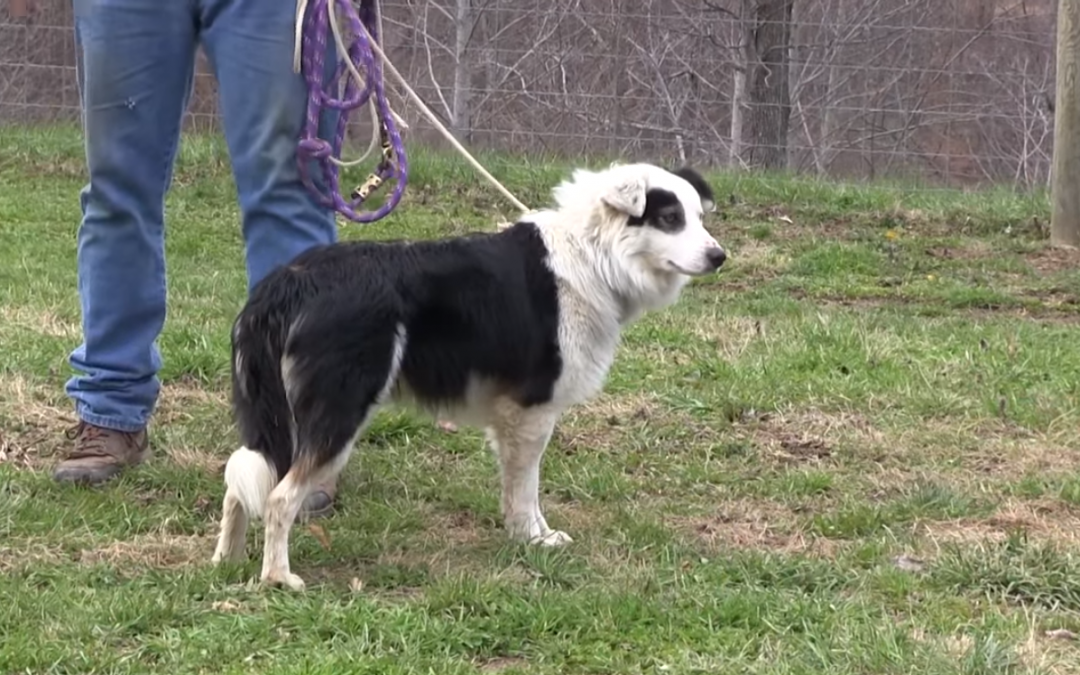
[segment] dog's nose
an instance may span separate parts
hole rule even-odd
[[[713,248],[708,249],[706,253],[706,258],[714,271],[720,268],[726,260],[726,251],[721,247],[718,246]]]

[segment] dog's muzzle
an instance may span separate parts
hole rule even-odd
[[[711,268],[711,271],[717,271],[723,265],[727,258],[725,250],[721,247],[717,246],[707,250],[705,256],[708,263]]]

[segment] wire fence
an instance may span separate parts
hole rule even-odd
[[[841,179],[906,179],[949,187],[1001,182],[1030,190],[1048,184],[1053,137],[1055,0],[623,0],[389,0],[382,3],[387,54],[427,103],[468,147],[571,157],[587,154],[723,166],[766,166]],[[12,0],[0,14],[0,123],[47,123],[78,120],[74,34],[69,0]],[[186,124],[189,129],[217,131],[216,85],[201,55]],[[439,144],[440,139],[403,95],[394,93],[395,107],[410,124],[409,142]]]

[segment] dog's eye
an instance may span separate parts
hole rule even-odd
[[[679,215],[676,213],[666,213],[661,218],[662,222],[666,225],[675,225],[679,224]]]

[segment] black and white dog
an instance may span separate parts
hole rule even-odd
[[[626,164],[595,172],[579,170],[553,190],[555,207],[529,214],[500,232],[421,242],[342,242],[308,251],[267,277],[255,290],[233,326],[233,404],[243,446],[231,455],[225,470],[226,495],[214,561],[243,559],[248,520],[265,518],[265,545],[261,580],[301,590],[305,582],[289,570],[288,535],[303,500],[316,483],[339,474],[366,424],[383,403],[406,404],[446,419],[483,428],[501,467],[503,518],[511,538],[544,545],[560,545],[573,540],[548,526],[539,503],[540,460],[562,411],[600,392],[615,355],[621,329],[646,311],[673,304],[690,277],[716,272],[726,259],[725,251],[703,226],[703,215],[715,207],[712,190],[694,169],[670,171],[648,164]]]

